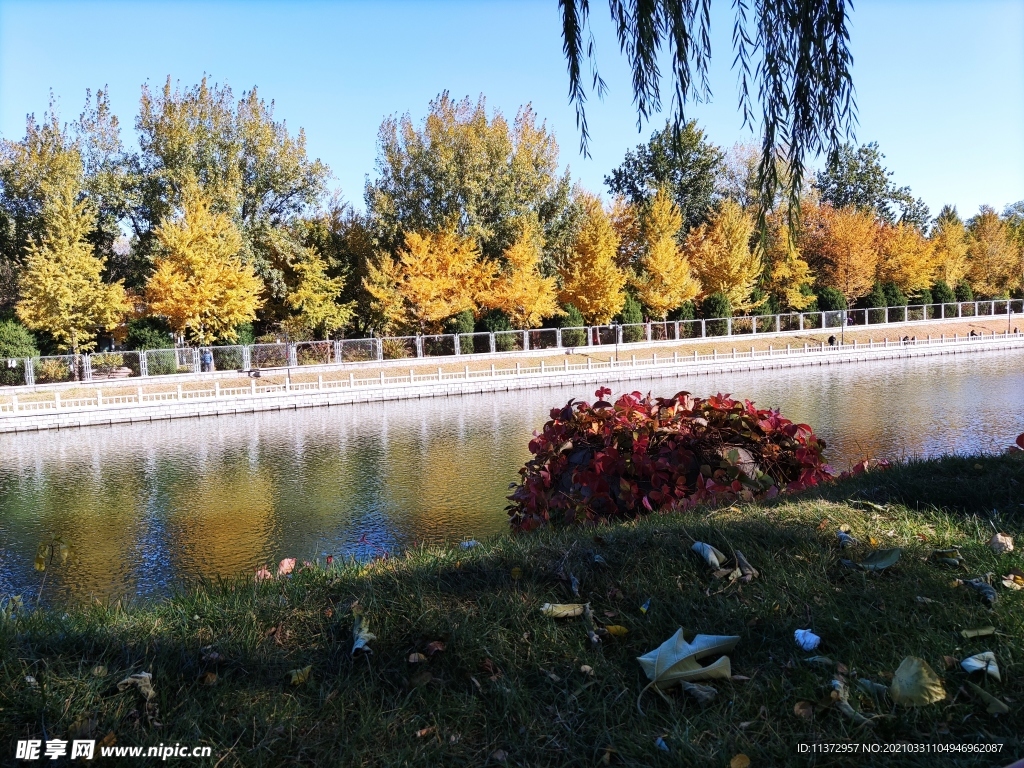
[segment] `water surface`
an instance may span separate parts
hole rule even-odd
[[[80,600],[99,597],[159,595],[188,578],[236,575],[285,556],[310,559],[326,554],[363,556],[416,542],[479,538],[505,529],[505,495],[526,457],[530,435],[546,421],[550,408],[572,398],[592,398],[594,385],[347,406],[0,436],[0,594],[38,590],[40,575],[31,568],[37,544],[59,534],[72,546],[71,560],[48,576],[46,594]],[[666,396],[683,389],[702,395],[725,392],[782,410],[788,418],[811,424],[828,443],[827,458],[839,470],[865,457],[931,456],[949,452],[994,452],[1003,450],[1024,427],[1024,350],[820,367],[611,383],[615,393],[636,389]]]

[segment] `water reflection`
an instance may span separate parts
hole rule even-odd
[[[526,444],[553,404],[592,395],[593,385],[523,392],[378,404],[0,437],[0,593],[36,590],[40,580],[31,565],[37,543],[61,534],[72,545],[72,561],[49,576],[46,593],[85,601],[92,596],[149,595],[165,592],[182,578],[230,576],[289,555],[307,559],[323,553],[364,555],[413,542],[486,536],[503,529],[506,488],[527,456]],[[638,389],[670,394],[683,388],[698,394],[728,392],[781,408],[788,417],[813,425],[829,444],[828,458],[839,470],[866,456],[932,455],[953,451],[999,451],[1024,429],[1024,352],[994,352],[961,356],[612,384],[615,391]]]

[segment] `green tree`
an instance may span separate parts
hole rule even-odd
[[[485,258],[498,259],[517,241],[522,220],[532,217],[541,227],[546,250],[541,272],[552,275],[558,249],[565,250],[572,233],[571,186],[568,173],[558,175],[558,142],[528,104],[520,109],[511,125],[499,111],[488,117],[485,99],[454,101],[446,91],[430,102],[427,118],[417,128],[409,114],[385,119],[378,135],[377,180],[368,183],[365,192],[367,210],[382,249],[395,254],[402,246],[407,233],[448,230],[475,240]]]
[[[847,309],[848,305],[845,297],[839,290],[827,286],[820,289],[817,294],[817,306],[819,311],[839,311]]]
[[[715,145],[707,141],[703,131],[698,128],[695,121],[685,123],[677,137],[671,125],[653,133],[649,142],[640,145],[633,151],[627,151],[623,162],[604,179],[612,194],[624,197],[639,209],[643,218],[659,190],[665,190],[679,210],[685,231],[706,221],[715,199],[715,184],[723,168],[724,153]]]
[[[869,143],[856,149],[850,144],[844,144],[829,160],[825,169],[817,172],[815,184],[819,191],[822,201],[838,209],[853,207],[860,211],[870,211],[888,224],[905,223],[923,231],[929,220],[929,209],[920,198],[914,199],[908,186],[896,188],[890,178],[893,174],[882,165],[884,157],[876,143]]]
[[[728,326],[726,320],[711,320],[715,318],[730,318],[733,314],[733,308],[728,295],[720,290],[703,297],[700,307],[700,316],[708,321],[705,326],[709,335],[722,335],[726,333]]]
[[[973,290],[970,284],[965,280],[963,280],[956,285],[955,292],[956,302],[973,302],[975,298]]]
[[[956,302],[956,296],[952,288],[944,280],[939,280],[932,286],[932,294],[934,302],[940,304],[950,304]]]
[[[15,320],[0,320],[0,360],[11,358],[23,358],[39,356],[39,352],[35,338],[29,329]]]
[[[43,238],[29,245],[20,281],[20,298],[16,306],[17,316],[29,329],[48,332],[60,346],[75,355],[94,348],[96,331],[110,330],[119,324],[131,308],[120,280],[112,284],[103,281],[104,259],[95,256],[87,238],[94,227],[97,214],[94,205],[87,200],[77,200],[78,186],[73,179],[69,179],[59,188],[47,188],[43,216],[45,224]]]
[[[614,320],[618,324],[630,326],[636,326],[644,322],[644,318],[641,303],[632,295],[627,293],[621,310]],[[636,327],[623,328],[623,341],[627,343],[637,342],[645,338],[646,334],[644,329]]]

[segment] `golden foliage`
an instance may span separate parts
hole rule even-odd
[[[982,206],[978,215],[972,219],[969,225],[968,253],[969,265],[968,278],[976,294],[983,296],[1001,296],[1020,284],[1022,270],[1020,253],[1011,239],[1007,223],[999,217],[993,209],[987,206]]]
[[[876,275],[879,282],[893,282],[908,296],[931,287],[936,272],[934,244],[925,238],[916,227],[901,223],[894,226],[885,225],[879,231],[880,252]]]
[[[751,249],[750,242],[754,227],[754,219],[733,200],[725,200],[707,223],[692,229],[686,239],[684,250],[695,270],[705,296],[720,291],[727,296],[734,310],[745,311],[755,306],[750,297],[762,271],[761,259]]]
[[[186,334],[197,343],[208,344],[218,339],[235,340],[237,326],[255,319],[257,310],[262,303],[260,295],[264,285],[249,265],[243,264],[237,255],[242,246],[242,237],[227,214],[212,212],[210,198],[192,181],[187,181],[182,192],[182,211],[179,218],[165,217],[155,233],[162,252],[155,261],[155,269],[146,286],[147,299],[152,313],[165,317],[177,333]]]
[[[944,281],[950,286],[955,286],[967,276],[969,265],[967,256],[968,250],[968,240],[966,228],[961,221],[940,218],[930,237],[934,250],[934,260],[936,268],[936,278]]]
[[[692,273],[689,262],[675,239],[682,225],[682,216],[667,193],[663,190],[658,192],[652,201],[645,225],[644,247],[639,264],[640,273],[633,281],[639,301],[649,309],[653,316],[664,319],[671,310],[694,298],[699,294],[701,286]]]
[[[377,264],[370,264],[364,286],[373,298],[374,311],[388,328],[399,329],[412,328],[421,333],[441,333],[445,320],[465,310],[476,311],[491,288],[495,270],[493,262],[482,259],[475,239],[460,236],[450,230],[422,234],[413,232],[405,235],[405,248],[399,251],[397,262],[389,256],[382,256]]]
[[[807,262],[803,259],[786,223],[783,216],[776,214],[768,218],[768,235],[766,244],[761,253],[761,257],[764,264],[766,281],[765,288],[768,294],[778,297],[780,309],[801,311],[809,306],[814,300],[814,296],[801,293],[800,286],[813,284],[814,276]]]
[[[49,332],[61,347],[76,354],[95,348],[95,331],[110,329],[117,325],[131,309],[121,281],[111,284],[104,283],[101,276],[105,266],[105,259],[95,257],[86,237],[94,230],[97,214],[95,206],[87,201],[77,201],[77,182],[72,176],[61,180],[57,187],[47,186],[43,213],[44,233],[40,242],[29,244],[20,284],[20,299],[16,306],[17,315],[28,328]]]
[[[876,221],[870,212],[859,211],[852,207],[839,209],[824,205],[806,210],[801,245],[805,258],[824,283],[839,290],[849,302],[867,294],[874,284],[879,257]]]
[[[619,245],[617,251],[617,266],[626,271],[637,269],[645,247],[645,239],[642,233],[640,214],[637,206],[629,202],[624,197],[618,196],[613,200],[609,216],[613,228],[619,239]]]
[[[505,251],[504,258],[507,267],[495,280],[492,288],[483,299],[486,306],[503,311],[509,318],[513,328],[529,328],[539,326],[544,318],[564,314],[557,302],[557,280],[553,277],[543,278],[539,269],[543,247],[543,236],[536,220],[529,216],[522,224],[520,235],[511,247]]]
[[[625,302],[625,274],[617,265],[616,260],[619,238],[599,199],[590,195],[584,195],[580,201],[584,211],[583,222],[575,238],[570,261],[560,272],[563,285],[559,300],[566,304],[571,303],[577,308],[589,324],[606,324],[621,310]]]
[[[354,302],[339,304],[338,300],[345,286],[345,277],[330,278],[327,273],[327,264],[314,248],[303,248],[303,258],[293,266],[299,278],[298,284],[286,299],[288,305],[298,313],[298,319],[305,327],[326,337],[339,328],[343,327],[352,319],[354,311]]]

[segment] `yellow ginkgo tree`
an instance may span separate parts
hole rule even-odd
[[[691,262],[705,294],[722,293],[727,297],[734,311],[748,310],[756,306],[750,297],[761,275],[762,265],[758,255],[751,249],[751,238],[755,226],[753,217],[732,200],[725,200],[707,223],[694,228],[687,236],[684,250]]]
[[[689,262],[679,245],[676,238],[682,225],[682,216],[669,196],[663,190],[658,192],[652,201],[644,227],[644,244],[639,262],[640,272],[633,280],[638,298],[654,317],[664,319],[670,311],[693,299],[699,294],[701,285],[692,273]]]
[[[527,218],[522,222],[520,236],[504,253],[505,268],[496,278],[490,291],[484,300],[489,308],[500,310],[506,314],[514,328],[530,328],[539,326],[544,318],[564,314],[557,303],[557,278],[542,276],[539,269],[543,248],[543,237],[538,224],[534,218]]]
[[[589,324],[606,324],[623,308],[626,296],[624,289],[627,275],[616,265],[619,238],[608,215],[597,197],[586,195],[580,200],[584,213],[583,222],[573,244],[571,258],[561,272],[563,286],[559,296],[563,304],[573,304]]]
[[[327,264],[315,248],[302,248],[302,257],[293,266],[299,280],[295,288],[289,294],[285,303],[298,314],[296,318],[302,326],[326,338],[332,333],[350,322],[354,313],[354,302],[340,303],[338,300],[345,286],[345,276],[330,277],[327,272]]]
[[[77,201],[77,185],[69,182],[48,190],[44,210],[44,233],[41,241],[29,245],[19,287],[19,300],[16,306],[17,317],[29,328],[50,333],[60,347],[76,355],[94,348],[96,331],[113,329],[131,309],[122,282],[106,283],[101,279],[106,260],[95,255],[86,237],[94,229],[97,213],[93,204],[86,200]]]
[[[146,286],[146,296],[152,313],[166,318],[173,330],[199,344],[209,344],[219,339],[231,341],[237,338],[237,326],[255,319],[257,310],[262,304],[261,292],[264,286],[250,265],[244,263],[239,256],[243,241],[237,228],[229,216],[212,210],[210,200],[194,182],[184,184],[180,216],[163,218],[155,233],[160,246],[160,254],[155,261],[155,269]]]

